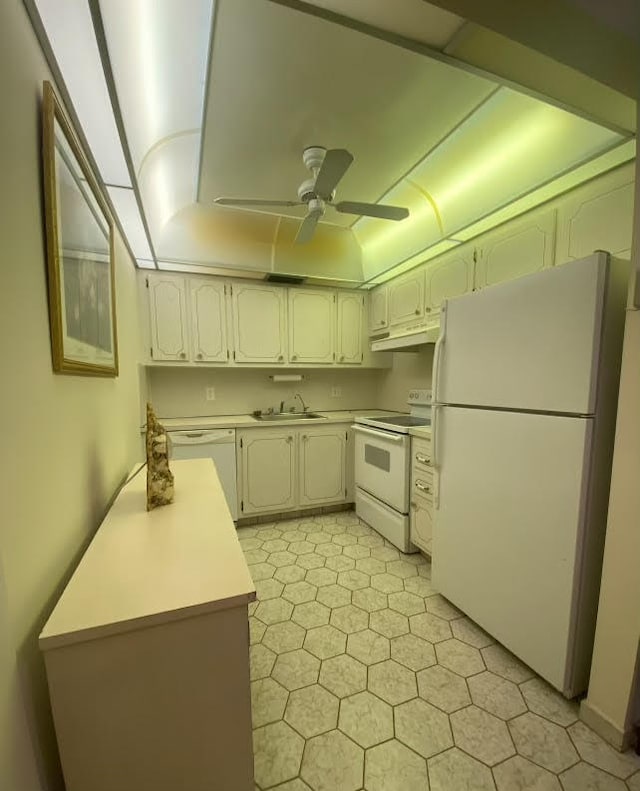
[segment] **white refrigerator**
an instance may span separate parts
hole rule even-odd
[[[629,265],[598,251],[590,257],[450,300],[442,309],[441,332],[434,351],[432,437],[436,487],[432,568],[433,586],[568,698],[587,688],[594,633],[605,531]]]

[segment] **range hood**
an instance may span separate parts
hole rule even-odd
[[[439,324],[428,327],[421,327],[403,331],[371,342],[371,351],[388,351],[411,352],[417,351],[426,344],[435,343],[439,336],[440,329]]]

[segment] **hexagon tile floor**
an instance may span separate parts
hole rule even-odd
[[[237,529],[256,585],[259,600],[250,606],[252,696],[256,787],[262,791],[429,791],[640,791],[640,757],[618,754],[577,719],[577,705],[564,699],[434,590],[430,583],[430,566],[421,555],[402,555],[349,511]]]

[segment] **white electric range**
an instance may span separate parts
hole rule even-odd
[[[385,417],[359,417],[353,427],[355,436],[355,456],[356,514],[404,553],[416,552],[417,548],[410,542],[409,519],[410,468],[410,444],[409,429],[418,426],[429,426],[431,422],[431,390],[415,390],[409,392],[408,402],[411,414]]]

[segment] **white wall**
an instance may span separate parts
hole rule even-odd
[[[393,354],[393,366],[389,369],[380,370],[379,386],[377,398],[377,406],[382,409],[387,409],[401,411],[407,411],[407,394],[410,389],[419,388],[431,389],[432,366],[434,345],[427,345],[417,352],[397,352]]]
[[[0,556],[5,571],[0,576],[0,726],[10,723],[11,742],[4,727],[1,731],[0,789],[14,791],[62,788],[43,665],[37,642],[38,634],[78,558],[99,523],[112,496],[139,456],[139,384],[137,358],[139,345],[135,273],[123,243],[116,239],[116,288],[121,376],[111,379],[54,375],[51,366],[42,192],[40,100],[43,80],[52,78],[20,0],[0,2],[0,94],[3,98],[3,115],[0,130],[1,205],[0,222],[2,285],[0,292],[0,349],[4,367],[0,397],[3,426],[0,454],[3,493],[0,526]]]
[[[168,368],[150,368],[148,376],[149,396],[159,417],[178,417],[235,414],[246,414],[258,409],[264,410],[270,406],[278,407],[281,400],[292,397],[296,392],[300,392],[310,410],[337,410],[359,408],[374,408],[378,407],[379,374],[377,370],[350,371],[312,369],[300,372],[306,377],[302,382],[274,383],[267,377],[274,372],[269,370],[218,369],[210,368],[205,370]],[[215,387],[216,401],[205,400],[205,387]],[[332,386],[339,386],[343,392],[340,398],[330,397]],[[274,373],[294,373],[280,370]]]
[[[581,708],[581,716],[603,736],[619,747],[631,738],[632,727],[640,715],[640,490],[640,368],[640,309],[628,310],[625,332],[607,529],[593,657],[588,695]],[[640,279],[640,162],[637,157],[634,217],[634,234],[631,260]]]

